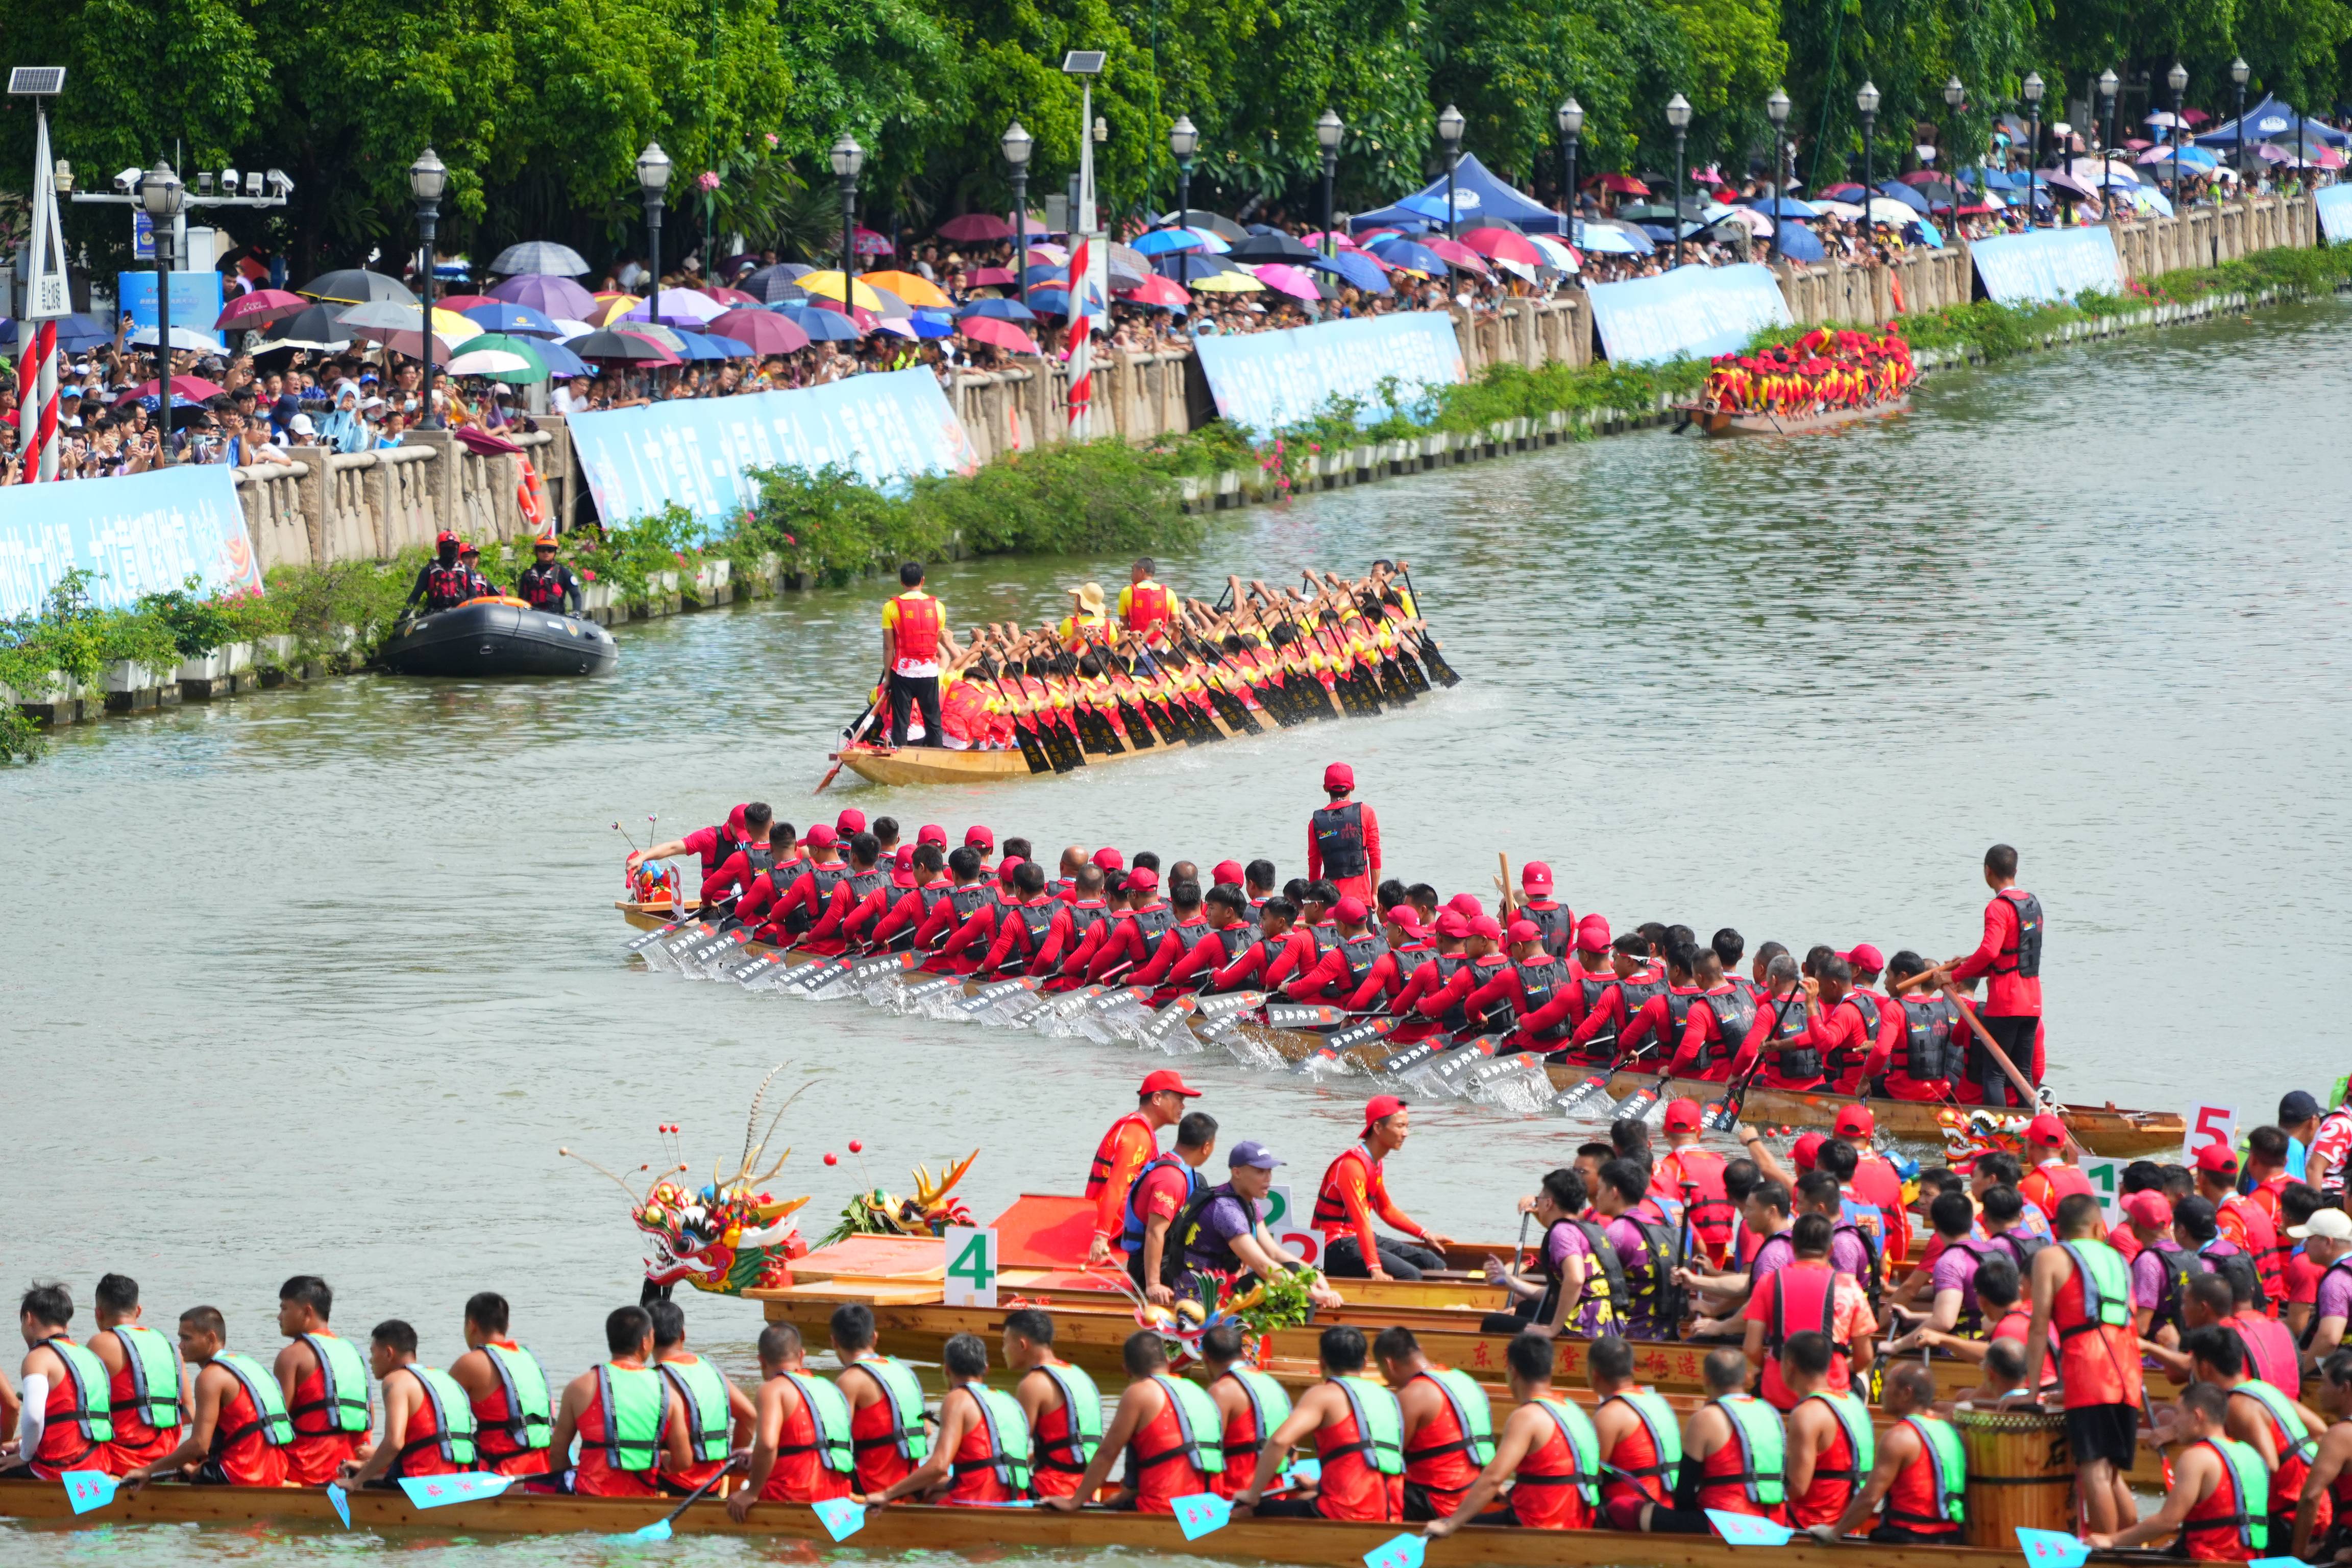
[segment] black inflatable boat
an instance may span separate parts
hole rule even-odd
[[[579,676],[608,674],[617,663],[617,644],[606,630],[593,622],[535,609],[518,598],[478,598],[446,610],[428,615],[398,628],[378,656],[382,667],[395,674],[432,677]]]

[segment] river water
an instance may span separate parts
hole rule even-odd
[[[1379,815],[1391,872],[1486,893],[1497,855],[1549,860],[1571,907],[1780,941],[1957,953],[1975,945],[1985,845],[2012,842],[2048,911],[2048,1054],[2063,1093],[2158,1109],[2211,1100],[2263,1121],[2288,1088],[2321,1089],[2347,1063],[2310,992],[2280,972],[2327,961],[2349,914],[2341,772],[2352,752],[2339,398],[2352,358],[2352,308],[2332,301],[1935,377],[1907,419],[1786,444],[1636,435],[1218,517],[1160,575],[1210,598],[1221,578],[1405,558],[1465,684],[1399,712],[995,790],[834,788],[820,804],[930,822],[1201,860],[1268,856],[1295,876],[1322,766],[1348,759]],[[559,1379],[592,1363],[609,1308],[635,1299],[641,1249],[616,1190],[555,1152],[567,1143],[616,1167],[660,1161],[656,1124],[677,1121],[696,1165],[731,1152],[751,1089],[771,1065],[811,1084],[778,1136],[796,1146],[775,1192],[810,1194],[814,1236],[861,1184],[856,1137],[874,1181],[905,1192],[909,1166],[981,1151],[962,1194],[984,1220],[1021,1191],[1076,1191],[1100,1131],[1133,1101],[1133,1051],[746,994],[646,973],[620,956],[618,821],[669,837],[754,797],[804,824],[828,743],[878,663],[876,586],[626,627],[615,679],[483,687],[366,678],[63,731],[49,761],[0,773],[16,891],[0,921],[10,1114],[0,1269],[10,1282],[132,1273],[159,1327],[199,1301],[227,1313],[233,1348],[271,1353],[276,1285],[298,1271],[331,1279],[343,1333],[406,1317],[436,1365],[457,1354],[462,1300],[491,1288]],[[1454,1236],[1508,1236],[1514,1200],[1583,1134],[1459,1104],[1424,1108],[1390,1179],[1407,1209]],[[1225,1141],[1267,1141],[1305,1191],[1355,1130],[1361,1089],[1269,1078],[1192,1060]],[[1,1526],[11,1563],[348,1560],[341,1540],[154,1528],[68,1539]],[[1124,581],[1125,561],[965,563],[933,580],[958,621],[1059,615],[1066,584]],[[759,1314],[746,1302],[688,1299],[691,1342],[748,1374]],[[602,1563],[614,1550],[563,1541],[400,1549],[432,1558]],[[782,1543],[685,1542],[646,1554],[714,1564],[807,1555]]]

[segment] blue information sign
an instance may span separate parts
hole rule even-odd
[[[1683,266],[1654,277],[1592,285],[1586,290],[1604,354],[1618,364],[1655,364],[1682,357],[1700,358],[1740,349],[1760,330],[1794,324],[1784,297],[1770,269],[1759,263],[1718,267]]]

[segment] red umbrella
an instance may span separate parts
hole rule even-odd
[[[812,340],[801,327],[772,311],[762,309],[739,309],[726,312],[710,322],[707,330],[712,333],[728,336],[762,354],[793,353],[808,346]]]
[[[861,257],[892,254],[894,247],[888,237],[860,226],[853,230],[853,249],[855,254]]]
[[[436,298],[434,303],[436,309],[444,309],[459,312],[484,306],[497,305],[507,302],[490,296],[480,294],[454,294]]]
[[[986,317],[969,317],[957,322],[957,332],[971,341],[989,343],[1016,353],[1035,356],[1043,352],[1037,343],[1018,324]]]
[[[1483,257],[1462,243],[1432,235],[1423,237],[1419,243],[1450,264],[1483,275],[1491,275],[1491,269]]]
[[[1328,238],[1339,249],[1360,249],[1357,240],[1350,236],[1335,231],[1309,233],[1301,237],[1302,242],[1311,247],[1320,248],[1322,242]]]
[[[966,273],[966,282],[971,287],[1012,286],[1015,280],[1009,268],[982,267],[971,269]]]
[[[1190,293],[1172,279],[1154,274],[1134,288],[1118,292],[1119,299],[1148,306],[1174,309],[1189,307],[1192,300]]]
[[[1012,226],[1005,219],[990,213],[973,213],[957,216],[941,225],[936,232],[938,237],[958,243],[991,242],[1013,237]]]
[[[1545,256],[1521,235],[1509,230],[1491,227],[1480,227],[1462,234],[1460,243],[1473,251],[1490,258],[1532,266],[1548,265]]]
[[[293,317],[310,306],[310,301],[285,290],[260,289],[231,300],[215,321],[215,331],[252,328]]]
[[[172,382],[173,396],[202,401],[226,395],[226,389],[218,384],[194,376],[174,376]],[[117,406],[141,398],[159,395],[159,381],[151,380],[124,394],[118,401]]]
[[[1651,194],[1650,188],[1641,181],[1630,175],[1616,172],[1610,172],[1594,177],[1588,184],[1598,185],[1601,189],[1625,195],[1646,195]]]

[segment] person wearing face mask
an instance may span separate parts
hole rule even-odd
[[[422,600],[427,614],[451,608],[474,596],[474,574],[460,561],[460,542],[453,532],[444,530],[436,537],[436,558],[420,568],[401,613],[404,616]]]

